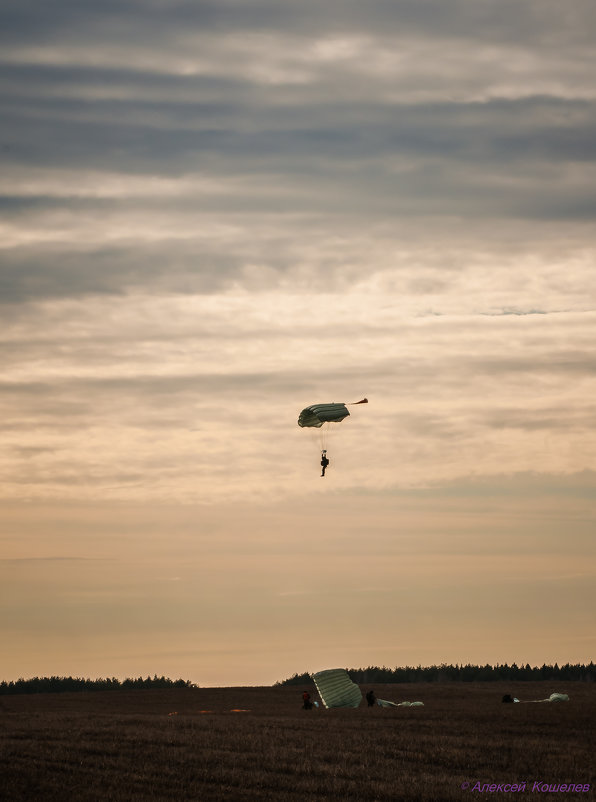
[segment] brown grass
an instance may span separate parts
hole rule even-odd
[[[462,789],[462,783],[529,783],[525,793],[484,793],[483,797],[529,798],[534,781],[594,784],[596,761],[596,686],[570,682],[556,687],[543,683],[477,684],[457,685],[401,685],[373,686],[378,696],[395,701],[420,699],[426,707],[390,709],[360,707],[355,710],[301,710],[301,687],[212,689],[180,689],[15,696],[0,697],[0,799],[9,801],[164,800],[404,800],[457,800],[478,797],[478,792]],[[501,704],[502,694],[511,693],[522,699],[545,698],[553,691],[569,692],[570,702],[557,704]],[[592,787],[588,794],[555,794],[555,798],[594,798]]]

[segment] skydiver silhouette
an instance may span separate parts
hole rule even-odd
[[[323,450],[321,456],[321,462],[322,470],[321,477],[325,477],[325,471],[329,464],[329,460],[326,456],[326,450]]]

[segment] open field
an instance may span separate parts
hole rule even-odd
[[[494,683],[372,686],[379,697],[395,701],[423,700],[425,707],[392,709],[370,708],[302,711],[302,686],[267,688],[181,689],[11,696],[0,697],[0,799],[7,801],[121,800],[296,800],[458,800],[484,797],[535,798],[546,791],[533,790],[534,782],[590,784],[589,792],[549,792],[549,798],[596,798],[596,685],[569,683]],[[557,704],[501,704],[502,695],[509,692],[521,699],[543,699],[554,691],[568,693],[571,701]],[[489,793],[485,784],[525,783],[525,790]],[[477,782],[486,787],[484,793],[472,789]]]

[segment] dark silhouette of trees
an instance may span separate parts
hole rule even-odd
[[[100,678],[95,680],[69,677],[36,677],[28,679],[21,678],[15,681],[8,682],[4,681],[0,683],[0,695],[17,694],[50,693],[90,691],[126,690],[137,689],[160,689],[190,687],[198,687],[186,679],[172,680],[163,676],[152,678],[148,676],[144,679],[140,677],[133,679],[128,678],[122,681],[115,678]]]
[[[478,666],[472,664],[452,665],[444,664],[425,667],[420,666],[414,667],[407,666],[393,668],[368,666],[367,668],[347,669],[350,678],[357,684],[372,684],[438,682],[480,682],[503,681],[549,681],[560,680],[590,682],[596,681],[596,665],[592,661],[587,665],[582,664],[548,665],[544,664],[540,667],[532,667],[528,664],[519,667],[516,663]],[[297,685],[310,684],[312,680],[308,671],[300,674],[296,673],[291,677],[274,684],[279,685]]]
[[[532,668],[528,663],[519,667],[516,663],[478,666],[471,664],[443,664],[424,667],[420,665],[390,668],[374,666],[347,670],[352,680],[358,684],[427,683],[514,681],[569,681],[596,682],[596,665],[592,662],[585,664],[544,665]],[[114,677],[93,679],[51,676],[0,682],[0,695],[73,692],[91,692],[146,689],[192,688],[199,686],[187,680],[179,679],[175,680],[156,675],[120,680]],[[309,685],[313,681],[307,671],[277,682],[275,686],[294,685]]]

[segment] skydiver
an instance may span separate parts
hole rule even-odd
[[[326,450],[323,450],[321,456],[321,462],[322,470],[321,477],[325,477],[325,471],[329,464],[329,460],[326,456]]]

